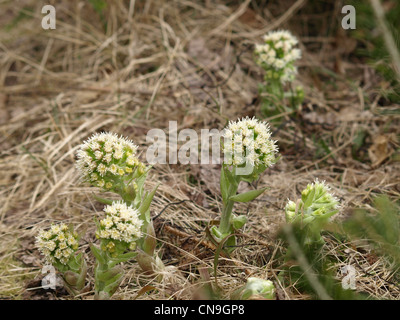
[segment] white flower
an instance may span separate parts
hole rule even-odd
[[[274,65],[277,69],[281,69],[285,67],[285,61],[282,59],[276,59],[274,63]]]
[[[97,150],[96,150],[94,154],[95,154],[95,158],[98,160],[102,159],[103,157],[103,153],[101,151]],[[94,148],[93,150],[95,150]]]
[[[268,167],[272,166],[275,160],[275,155],[278,150],[276,143],[277,142],[270,139],[271,135],[269,129],[269,125],[265,122],[261,122],[254,117],[252,118],[245,117],[235,122],[230,122],[228,126],[224,129],[223,137],[224,137],[223,151],[225,155],[225,164],[232,164],[236,166],[242,165],[247,161],[257,167],[263,166]]]
[[[78,235],[74,232],[68,228],[69,227],[65,224],[62,223],[57,225],[51,225],[50,230],[40,230],[36,238],[36,245],[41,252],[49,263],[60,263],[66,265],[72,256],[78,248]]]
[[[254,51],[257,57],[256,62],[266,70],[266,77],[269,79],[273,79],[277,77],[283,82],[292,81],[297,71],[294,65],[295,61],[301,58],[301,50],[293,47],[298,44],[298,40],[288,31],[282,30],[272,31],[263,36],[264,44],[257,44]]]
[[[120,241],[129,245],[133,242],[135,242],[142,236],[141,227],[143,223],[139,216],[140,215],[139,211],[132,206],[129,206],[125,203],[121,201],[117,201],[109,205],[105,206],[104,211],[106,213],[106,217],[100,221],[100,229],[96,233],[99,238],[104,239]],[[114,246],[106,247],[113,250]]]
[[[80,145],[77,154],[77,158],[76,166],[83,179],[89,181],[93,184],[99,187],[104,187],[108,189],[112,188],[122,177],[132,175],[136,169],[139,176],[145,171],[145,165],[138,160],[136,156],[137,146],[131,141],[125,138],[116,136],[116,134],[102,132],[104,133],[97,133]],[[102,177],[101,181],[98,177]]]

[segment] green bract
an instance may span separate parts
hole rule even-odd
[[[285,208],[286,220],[288,222],[301,221],[307,224],[317,220],[326,220],[333,215],[338,212],[339,204],[339,200],[330,193],[330,189],[324,182],[320,182],[317,178],[314,183],[308,185],[302,192],[301,199],[296,203],[290,200],[288,202]]]
[[[285,212],[286,222],[291,223],[300,223],[303,228],[307,228],[306,232],[309,236],[307,238],[307,242],[322,241],[319,233],[321,228],[324,223],[328,222],[329,218],[339,211],[339,200],[330,192],[330,188],[326,185],[324,181],[320,182],[317,178],[314,183],[310,184],[302,191],[301,198],[296,201],[296,202],[289,200],[285,207]]]

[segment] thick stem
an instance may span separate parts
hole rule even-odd
[[[103,274],[104,272],[108,270],[108,257],[104,257],[106,263],[102,263],[99,261],[97,261],[97,264],[95,272],[95,299],[99,299],[99,295],[101,291],[103,291],[105,286],[105,282],[98,279],[99,274]]]
[[[222,234],[227,234],[230,232],[231,220],[232,212],[234,203],[235,202],[231,200],[227,200],[227,202],[223,209],[222,216],[220,222],[220,224],[219,229]],[[234,185],[231,184],[228,189],[228,199],[232,196],[236,195],[237,190],[238,188],[238,184]]]
[[[269,90],[277,101],[275,101],[281,103],[284,97],[284,92],[282,84],[280,79],[273,79],[275,80],[271,81],[269,88],[266,90]]]

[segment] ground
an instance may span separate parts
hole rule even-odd
[[[326,181],[341,201],[342,209],[334,220],[341,221],[350,218],[355,208],[371,209],[373,196],[385,194],[395,201],[400,198],[399,103],[385,95],[391,85],[358,49],[373,45],[357,38],[352,31],[341,29],[341,1],[203,1],[48,1],[56,7],[57,26],[54,31],[41,28],[41,1],[0,2],[0,203],[0,297],[7,299],[71,299],[64,290],[44,290],[40,288],[41,271],[44,261],[33,243],[37,231],[55,221],[71,223],[82,233],[81,248],[93,262],[88,245],[95,239],[93,216],[100,215],[103,207],[92,196],[97,190],[79,181],[75,163],[75,152],[81,142],[95,132],[111,131],[133,139],[143,154],[150,144],[146,139],[147,132],[155,127],[168,132],[169,121],[177,121],[178,129],[222,129],[229,121],[248,116],[255,116],[271,123],[272,135],[278,142],[281,157],[277,164],[266,171],[256,184],[269,189],[254,202],[235,206],[235,212],[247,214],[249,220],[239,237],[239,246],[230,257],[221,257],[217,272],[221,298],[229,298],[233,290],[244,284],[249,275],[274,280],[278,299],[310,299],[308,295],[296,289],[296,285],[284,286],[278,281],[279,258],[286,247],[276,236],[285,220],[283,209],[288,199],[296,198],[304,187],[316,178]],[[126,276],[114,299],[183,299],[208,298],[198,286],[207,279],[207,269],[214,284],[213,265],[216,247],[208,241],[205,230],[219,215],[222,203],[219,188],[220,165],[183,164],[157,164],[152,169],[147,184],[148,190],[161,183],[151,207],[159,243],[159,255],[166,265],[177,267],[166,274],[162,284],[144,275],[134,261],[125,265]],[[261,114],[258,86],[263,80],[263,71],[254,61],[253,48],[267,31],[287,28],[299,38],[302,55],[295,84],[304,86],[305,102],[294,112],[269,117]],[[335,272],[340,280],[340,267],[350,264],[356,267],[358,291],[367,293],[373,298],[400,299],[400,286],[386,260],[363,241],[340,242],[328,235],[326,239],[326,254],[336,257]],[[82,294],[82,299],[93,299],[93,291]],[[253,187],[242,183],[241,190],[249,190]]]

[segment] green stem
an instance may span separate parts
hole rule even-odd
[[[273,79],[275,80],[271,81],[269,88],[266,89],[276,98],[277,102],[282,102],[284,96],[284,92],[282,84],[280,79]]]
[[[108,258],[104,252],[103,257],[106,262],[105,263],[101,263],[98,259],[95,273],[95,297],[99,298],[99,293],[104,290],[105,286],[105,282],[98,279],[98,277],[101,273],[102,274],[108,270]]]
[[[235,184],[237,185],[232,184],[229,186],[228,191],[228,199],[226,205],[224,206],[221,219],[219,229],[222,234],[228,234],[230,231],[231,223],[231,219],[234,202],[233,200],[229,200],[229,197],[236,195],[239,183]]]

